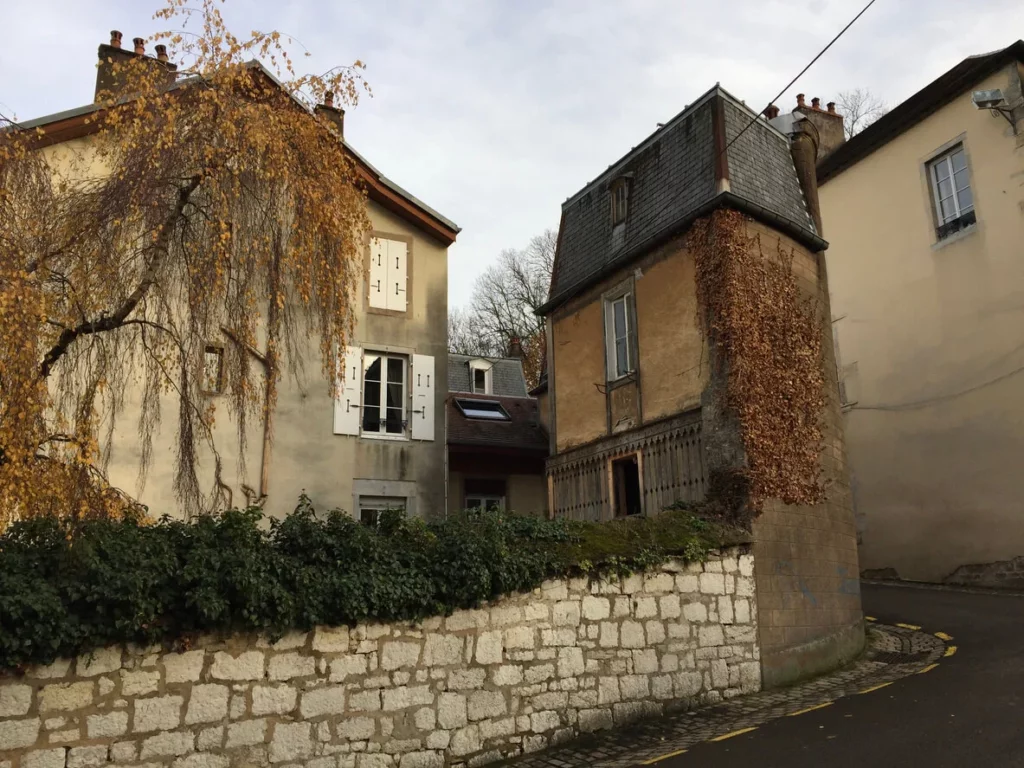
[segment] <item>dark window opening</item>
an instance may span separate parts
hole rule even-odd
[[[223,392],[224,378],[224,349],[218,346],[206,345],[204,352],[202,390],[207,393],[216,394]]]
[[[360,522],[365,525],[372,527],[376,527],[378,524],[379,510],[373,509],[362,509],[360,512]]]
[[[474,377],[474,384],[473,389],[474,393],[486,393],[487,389],[486,385],[487,371],[483,369],[474,369],[473,373]]]
[[[466,399],[455,399],[456,405],[466,418],[493,420],[510,421],[510,416],[500,403],[496,401],[490,401]]]
[[[633,455],[612,461],[614,510],[616,516],[629,516],[638,515],[642,512],[638,455]]]
[[[626,220],[628,214],[629,198],[629,179],[623,178],[613,182],[610,188],[611,200],[611,205],[612,225],[615,226],[622,223]]]

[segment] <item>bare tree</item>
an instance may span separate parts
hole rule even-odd
[[[511,342],[516,339],[523,347],[523,363],[528,385],[532,387],[538,383],[543,364],[545,345],[544,322],[533,313],[547,300],[557,238],[556,230],[549,229],[531,239],[524,249],[507,249],[501,252],[496,263],[490,266],[477,280],[469,310],[453,310],[449,315],[449,350],[457,353],[496,356],[507,354]]]
[[[849,139],[876,121],[888,112],[889,108],[886,103],[877,97],[868,89],[857,88],[851,91],[840,92],[837,99],[837,107],[839,112],[844,118],[844,131],[847,139]]]

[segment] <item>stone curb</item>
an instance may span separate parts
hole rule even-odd
[[[676,755],[701,742],[722,740],[748,731],[783,716],[796,715],[825,706],[839,698],[874,691],[908,675],[930,671],[943,657],[955,654],[956,646],[948,644],[949,636],[942,633],[930,634],[913,625],[884,625],[867,616],[867,650],[860,658],[840,670],[788,687],[735,698],[720,704],[640,722],[620,729],[588,735],[558,747],[506,761],[502,764],[519,768],[629,768],[640,765],[651,765]]]

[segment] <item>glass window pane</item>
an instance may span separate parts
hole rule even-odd
[[[400,384],[404,382],[404,361],[400,358],[388,358],[387,363],[387,379],[389,383],[398,383]]]
[[[400,383],[387,383],[387,402],[386,404],[388,408],[397,408],[401,409],[403,405],[403,385]]]
[[[959,171],[966,168],[965,152],[961,149],[952,154],[950,158],[952,165],[954,171]]]
[[[952,196],[953,192],[952,182],[947,178],[939,182],[938,187],[940,200],[943,200]]]
[[[204,355],[203,384],[203,390],[207,392],[220,392],[222,383],[223,352],[221,349],[213,347],[206,347]]]
[[[381,380],[381,359],[378,355],[377,357],[367,357],[365,370],[364,379],[380,382]]]
[[[617,339],[615,343],[616,359],[616,371],[618,376],[623,376],[629,372],[628,349],[628,345],[627,341],[624,337],[623,339]]]
[[[486,371],[479,369],[474,369],[474,392],[484,393],[486,389]]]
[[[936,177],[939,180],[945,179],[949,177],[949,166],[947,160],[944,158],[936,162],[933,167],[935,171]]]
[[[402,408],[394,408],[388,407],[386,413],[386,432],[390,434],[402,434],[404,431]]]
[[[973,196],[969,187],[966,187],[958,192],[958,200],[961,214],[962,214],[973,208]]]
[[[380,390],[381,386],[379,382],[364,381],[364,395],[362,407],[363,431],[378,432],[380,427]]]
[[[626,335],[626,323],[625,298],[613,301],[613,312],[614,334],[616,341]]]
[[[969,177],[966,169],[962,169],[954,174],[954,187],[959,190],[969,187]]]
[[[942,224],[956,218],[958,214],[952,197],[941,201],[941,208]]]

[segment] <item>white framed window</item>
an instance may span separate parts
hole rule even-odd
[[[491,394],[493,390],[492,375],[493,363],[484,359],[475,359],[468,362],[470,373],[470,391],[476,394]]]
[[[221,394],[224,390],[224,350],[221,346],[210,344],[205,347],[204,352],[201,388],[204,393],[211,394]]]
[[[400,312],[405,312],[407,308],[408,244],[404,241],[373,237],[370,242],[370,260],[368,278],[368,288],[369,304],[371,308]]]
[[[481,494],[474,494],[466,496],[466,509],[475,509],[491,511],[503,511],[505,506],[505,501],[504,496]]]
[[[976,222],[973,197],[964,147],[960,144],[944,154],[928,162],[928,173],[932,189],[938,238],[942,239],[955,232]]]
[[[365,351],[363,361],[362,435],[405,439],[407,423],[407,357],[398,355],[390,355]]]
[[[407,506],[407,499],[403,497],[359,496],[359,521],[364,524],[375,527],[379,524],[380,513],[388,510],[405,511]]]
[[[635,346],[633,342],[633,328],[632,293],[628,291],[606,300],[605,307],[606,340],[608,368],[608,381],[614,381],[620,379],[635,371]]]

